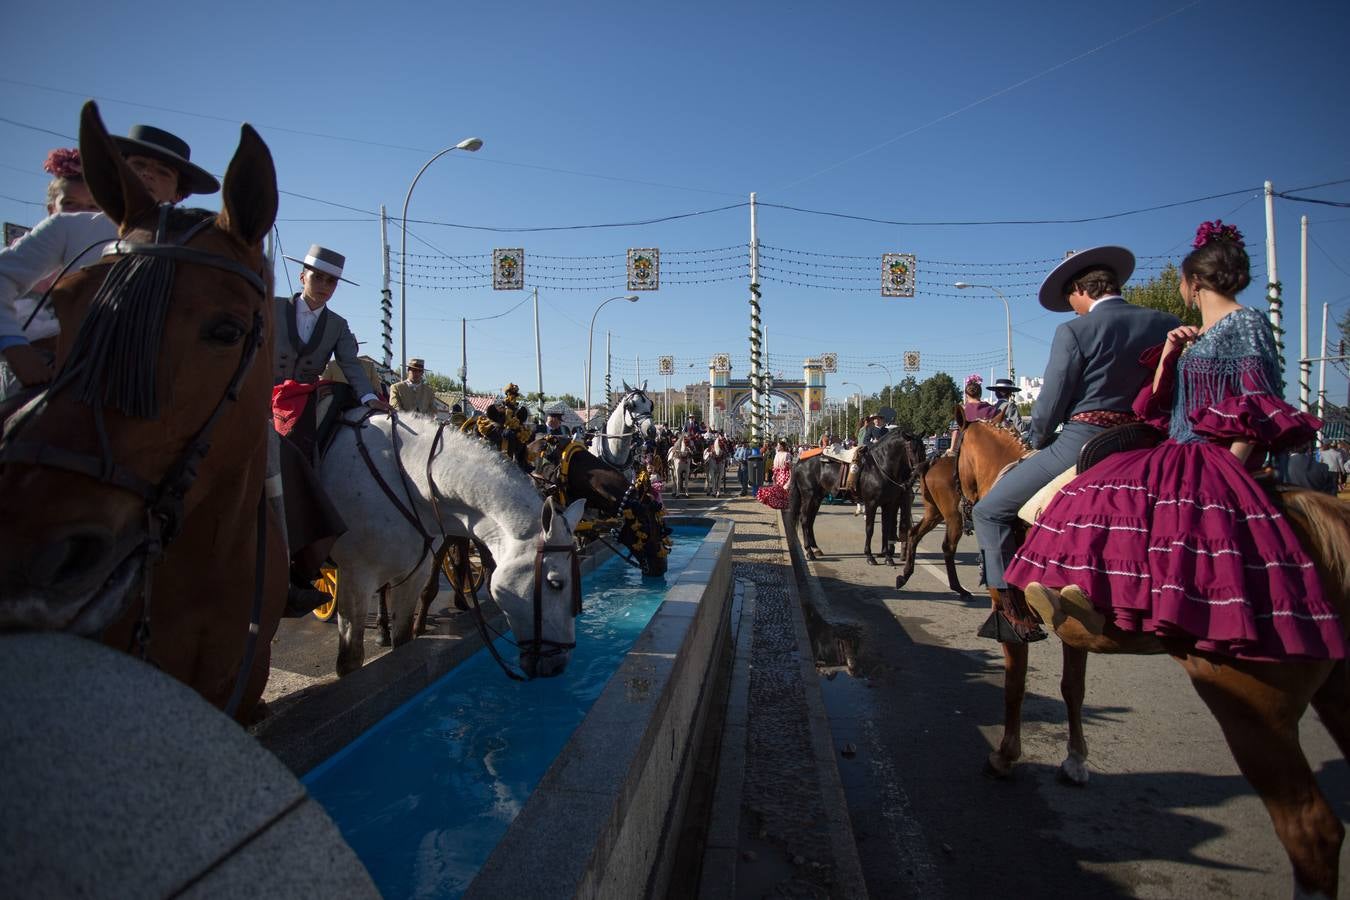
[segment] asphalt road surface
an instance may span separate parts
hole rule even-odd
[[[980,595],[974,537],[964,537],[958,549],[962,584],[978,596],[964,601],[947,588],[941,564],[941,527],[922,541],[917,572],[903,590],[894,589],[895,568],[867,566],[862,556],[862,522],[850,506],[824,507],[815,529],[825,555],[814,568],[837,613],[857,620],[863,634],[856,677],[841,670],[823,684],[835,742],[841,773],[870,893],[872,897],[1088,897],[1287,898],[1293,893],[1290,867],[1262,805],[1238,771],[1217,726],[1177,664],[1164,657],[1090,656],[1084,718],[1092,780],[1083,788],[1067,786],[1056,779],[1068,736],[1060,693],[1061,647],[1054,637],[1032,646],[1023,730],[1023,758],[1011,779],[1001,782],[983,774],[984,759],[1002,735],[1002,656],[997,645],[974,634],[989,612],[988,595]],[[1324,792],[1343,821],[1350,817],[1350,769],[1311,710],[1302,727],[1303,747]],[[1341,872],[1350,872],[1350,851],[1342,849]]]

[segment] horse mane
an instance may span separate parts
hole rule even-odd
[[[455,491],[480,509],[487,509],[491,499],[506,499],[525,513],[525,522],[507,522],[494,515],[505,530],[522,540],[541,527],[539,512],[542,502],[532,480],[515,463],[486,441],[447,427],[443,434],[443,449],[438,458],[437,466],[443,467],[450,456],[455,456],[455,468],[473,474],[458,482]],[[435,426],[437,421],[433,417],[415,413],[399,414],[401,424]],[[405,464],[411,473],[421,478],[425,476],[424,450],[414,465]],[[411,432],[414,443],[430,442],[434,428]],[[405,433],[400,435],[400,442],[409,443],[409,435]]]
[[[968,423],[968,427],[973,426],[981,426],[999,439],[1002,443],[1007,444],[1011,442],[1015,443],[1019,455],[1031,449],[1024,440],[1021,433],[1013,426],[1005,421],[1001,421],[997,423],[987,420],[979,420]]]
[[[170,258],[128,255],[117,258],[93,297],[53,388],[72,387],[80,401],[93,406],[109,406],[133,418],[152,419],[158,417],[157,375],[159,352],[174,278],[175,262]],[[166,219],[166,232],[179,235],[217,214],[205,209],[169,209]]]
[[[1344,586],[1350,585],[1350,504],[1317,491],[1296,489],[1279,491],[1276,499],[1300,537],[1323,577],[1323,584],[1329,599],[1341,615],[1343,628],[1350,629],[1350,599]]]

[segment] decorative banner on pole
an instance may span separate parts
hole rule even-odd
[[[833,374],[837,372],[837,366],[838,358],[837,353],[831,352],[821,353],[820,359],[823,372],[827,374]]]
[[[674,357],[667,355],[658,357],[658,374],[665,376],[669,376],[674,374]]]
[[[630,248],[628,252],[628,289],[633,291],[642,290],[659,290],[659,270],[660,252],[658,248]]]
[[[723,353],[713,355],[711,363],[714,371],[720,373],[725,373],[730,372],[731,368],[730,358],[729,354]]]
[[[904,351],[903,358],[904,371],[909,372],[918,372],[920,369],[920,351]]]
[[[493,250],[493,290],[522,290],[524,286],[524,269],[525,265],[523,248],[516,248],[498,249]]]
[[[8,246],[12,244],[24,235],[28,233],[31,229],[25,226],[7,222],[3,222],[3,245]]]
[[[914,254],[892,253],[882,254],[881,273],[882,277],[881,292],[882,296],[912,298],[914,294],[915,278],[915,258]]]

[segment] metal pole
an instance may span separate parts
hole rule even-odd
[[[1280,364],[1281,372],[1284,367],[1283,355],[1281,291],[1277,270],[1275,225],[1274,216],[1274,195],[1272,182],[1266,181],[1264,185],[1266,224],[1266,240],[1269,317],[1281,357]]]
[[[750,215],[750,308],[751,315],[750,334],[751,439],[756,444],[761,442],[762,421],[760,293],[759,286],[756,193],[751,192],[749,205]]]
[[[1319,382],[1317,414],[1320,419],[1324,414],[1326,391],[1326,358],[1328,354],[1328,319],[1329,303],[1324,303],[1322,313],[1322,339],[1321,360],[1319,364]]]
[[[601,406],[607,419],[609,412],[609,408],[612,389],[612,363],[611,342],[612,334],[608,329],[606,332],[606,364],[604,384],[604,391]]]
[[[390,253],[387,235],[387,217],[385,205],[380,205],[380,223],[382,262],[381,315],[383,362],[386,367],[392,369],[393,356],[392,331],[392,301],[390,259]]]
[[[539,294],[537,286],[534,290],[534,322],[536,349],[537,374],[540,412],[542,417],[544,402],[544,390],[542,378],[542,358],[539,316]]]
[[[1308,324],[1308,292],[1309,284],[1308,261],[1308,218],[1305,214],[1301,219],[1301,240],[1300,331],[1299,397],[1301,412],[1309,413],[1310,401],[1311,362],[1307,362],[1309,333]]]
[[[461,321],[462,363],[460,368],[461,388],[461,411],[466,417],[470,415],[467,394],[467,319],[462,316]]]

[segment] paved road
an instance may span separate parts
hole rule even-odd
[[[847,506],[825,507],[815,531],[827,555],[815,569],[836,610],[863,625],[859,676],[838,672],[824,686],[837,748],[855,744],[856,756],[838,760],[872,897],[1288,897],[1292,894],[1290,868],[1261,804],[1237,770],[1220,732],[1179,667],[1165,657],[1091,657],[1084,717],[1093,778],[1086,788],[1068,787],[1055,778],[1066,740],[1064,709],[1059,696],[1060,646],[1053,638],[1031,647],[1031,673],[1024,710],[1023,761],[1011,781],[998,782],[982,774],[983,761],[1002,733],[1002,657],[995,643],[974,636],[989,607],[984,597],[965,602],[946,588],[938,529],[920,545],[921,566],[903,592],[894,589],[894,568],[867,566],[861,556],[862,525]],[[1323,789],[1344,821],[1350,818],[1350,770],[1311,711],[1303,726],[1303,746]],[[959,547],[963,585],[977,591],[974,537],[965,537]],[[1342,850],[1342,873],[1350,872],[1350,850]]]

